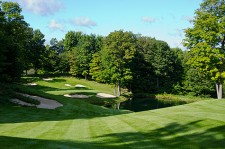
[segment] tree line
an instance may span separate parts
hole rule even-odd
[[[197,12],[193,23],[193,27],[185,30],[185,35],[184,44],[189,50],[184,51],[178,48],[170,48],[167,42],[126,31],[120,30],[112,32],[105,37],[92,34],[88,35],[81,32],[70,31],[65,34],[65,38],[59,41],[55,38],[52,38],[49,44],[45,45],[44,33],[43,35],[40,30],[33,30],[21,15],[21,9],[17,3],[9,2],[0,2],[0,9],[0,81],[8,82],[17,81],[24,73],[27,74],[28,70],[34,69],[35,74],[69,74],[75,77],[83,78],[103,83],[113,84],[119,97],[121,88],[125,88],[134,93],[139,93],[143,92],[152,93],[165,93],[203,95],[215,96],[216,89],[214,84],[218,83],[217,89],[222,88],[224,72],[223,68],[224,50],[224,0],[204,0]]]

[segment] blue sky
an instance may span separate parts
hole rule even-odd
[[[198,8],[202,0],[10,0],[19,3],[23,10],[22,14],[24,15],[25,19],[33,29],[40,29],[45,36],[45,37],[48,42],[52,38],[62,39],[68,31],[81,31],[87,34],[93,34],[106,36],[111,32],[118,30],[131,31],[136,34],[139,33],[145,36],[154,37],[159,40],[164,40],[172,47],[182,47],[181,43],[184,36],[183,28],[184,29],[193,25],[188,21],[193,18],[195,10]]]

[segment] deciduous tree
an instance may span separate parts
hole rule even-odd
[[[204,78],[215,81],[217,85],[217,96],[219,99],[222,98],[222,85],[224,80],[225,74],[224,69],[224,60],[225,48],[224,50],[225,42],[225,4],[224,0],[204,0],[200,6],[200,8],[196,10],[195,15],[193,22],[193,27],[185,30],[185,35],[186,37],[184,41],[184,45],[189,49],[190,49],[191,57],[188,62],[192,69],[196,69]]]
[[[0,65],[0,70],[1,72],[0,77],[2,81],[11,81],[18,80],[20,77],[23,71],[24,65],[23,61],[24,59],[24,55],[23,55],[25,47],[26,39],[27,39],[26,32],[28,28],[28,24],[25,22],[23,17],[21,14],[22,9],[20,7],[17,3],[9,2],[1,2],[0,0],[0,36],[1,40],[0,41],[1,51],[0,58],[1,56]]]
[[[115,31],[109,34],[106,38],[104,44],[103,50],[101,51],[103,56],[104,56],[102,59],[102,63],[104,68],[103,73],[104,74],[110,78],[110,82],[114,84],[118,88],[117,93],[118,96],[120,96],[121,92],[120,90],[121,86],[127,86],[131,83],[132,77],[131,64],[133,60],[136,50],[136,36],[131,32],[125,32],[121,30],[119,31]]]

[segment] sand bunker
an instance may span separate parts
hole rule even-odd
[[[73,98],[84,98],[82,99],[87,98],[89,98],[89,96],[85,95],[78,94],[74,94],[70,95],[71,94],[66,94],[63,96]]]
[[[37,86],[37,84],[35,83],[29,83],[26,85],[31,86]]]
[[[50,78],[43,78],[44,81],[52,81],[54,79]]]
[[[101,98],[116,98],[116,96],[110,94],[102,93],[98,93],[96,96],[96,97]]]
[[[78,87],[82,88],[85,88],[86,86],[79,84],[78,84],[74,86],[80,88]]]
[[[11,102],[21,105],[26,106],[36,106],[36,105],[25,102],[18,99],[11,99]]]
[[[65,84],[65,86],[70,87],[73,85],[67,84]]]
[[[11,101],[18,104],[28,106],[36,106],[37,108],[48,109],[53,109],[63,106],[62,104],[54,100],[44,98],[36,96],[25,94],[19,94],[26,97],[31,98],[35,100],[37,100],[41,103],[39,105],[35,105],[28,103],[22,101],[18,99],[12,99]]]

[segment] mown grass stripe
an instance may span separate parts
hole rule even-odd
[[[93,118],[88,121],[89,123],[89,127],[90,135],[94,138],[98,138],[100,136],[104,136],[102,135],[108,134],[112,132],[112,129],[108,127],[107,123],[109,122],[107,121],[106,120],[103,116],[103,118]]]
[[[128,115],[125,117],[118,116],[118,117],[121,121],[125,123],[137,131],[138,132],[131,135],[135,142],[136,141],[140,141],[133,146],[131,147],[135,148],[141,145],[141,144],[146,147],[153,148],[160,148],[162,147],[161,144],[159,144],[155,143],[155,138],[158,136],[154,136],[148,135],[147,131],[148,132],[154,130],[156,128],[160,128],[162,124],[160,123],[156,123],[153,121],[145,120],[132,117],[131,117]],[[139,122],[139,120],[141,120],[141,124],[137,122]],[[136,136],[140,136],[141,137],[136,137]]]
[[[53,124],[49,126],[47,124],[45,128],[48,131],[46,131],[37,137],[39,138],[52,140],[56,140],[63,139],[62,137],[67,130],[70,126],[72,122],[72,120],[64,120],[60,121],[54,121],[50,122]],[[51,126],[54,125],[53,127]]]
[[[83,137],[82,136],[82,131],[84,131],[83,133],[84,133],[86,132],[83,130],[87,129],[86,121],[88,120],[85,119],[75,119],[71,120],[71,123],[67,130],[64,134],[62,138],[65,140],[69,140],[73,141],[82,140],[83,138],[87,138],[85,137],[87,136]]]
[[[14,129],[17,129],[19,127],[24,127],[24,123],[15,123],[17,124],[13,123],[11,124],[0,124],[0,135],[3,135],[7,134]]]
[[[198,120],[203,119],[201,120],[208,119],[214,121],[219,121],[225,123],[225,113],[223,114],[218,113],[204,112],[199,112],[194,114],[189,112],[184,112],[186,113],[182,113],[183,118],[184,116],[191,117],[194,119]],[[224,117],[224,119],[221,119],[221,117]]]
[[[27,122],[29,123],[20,123],[20,125],[11,129],[6,132],[1,133],[1,135],[9,136],[18,137],[22,136],[22,134],[28,131],[31,131],[29,130],[39,125],[39,123],[31,122]]]
[[[30,136],[28,137],[30,138],[40,138],[38,137],[45,133],[50,129],[54,127],[56,124],[56,123],[50,121],[47,121],[43,122],[36,122],[40,124],[38,125],[37,126],[30,129],[28,130],[30,131],[24,132],[22,135],[21,133],[22,137]]]
[[[132,127],[136,129],[145,137],[145,141],[143,141],[143,145],[146,142],[154,144],[154,147],[160,148],[165,147],[168,145],[169,141],[166,141],[173,138],[178,137],[184,141],[187,142],[191,142],[190,139],[185,137],[185,132],[178,132],[182,129],[179,128],[180,125],[182,128],[182,125],[178,123],[175,123],[175,120],[173,123],[161,124],[163,123],[158,123],[158,121],[154,122],[156,121],[149,122],[149,121],[142,120],[142,125],[139,124],[135,122],[138,119],[134,119],[128,116],[129,117],[125,117],[122,119],[120,119]],[[183,147],[189,147],[189,145],[190,144],[187,143],[183,144]],[[194,143],[192,143],[192,147],[196,146],[196,144]],[[139,146],[140,144],[136,145]],[[171,144],[173,143],[172,141]],[[145,126],[144,124],[145,122]],[[178,145],[177,147],[179,147]]]
[[[111,133],[109,133],[103,136],[103,141],[104,139],[107,143],[107,144],[115,147],[120,146],[128,146],[132,147],[129,145],[133,144],[133,137],[129,136],[129,134],[135,134],[135,139],[140,140],[144,139],[144,137],[143,135],[139,133],[137,129],[132,127],[128,124],[122,121],[122,120],[115,116],[110,117],[104,118],[104,120],[109,128],[111,129]]]

